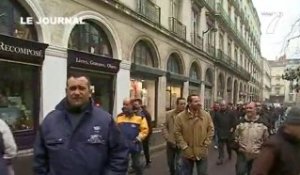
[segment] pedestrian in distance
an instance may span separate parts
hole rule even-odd
[[[132,166],[136,174],[137,175],[141,175],[143,174],[143,170],[144,168],[141,160],[142,150],[142,142],[147,136],[149,132],[149,131],[146,118],[140,115],[133,110],[133,103],[134,101],[128,98],[123,101],[123,105],[122,112],[116,118],[116,120],[117,124],[125,138],[126,138],[126,142],[129,146],[129,150],[132,162]]]
[[[216,112],[214,120],[215,120],[215,129],[217,134],[218,140],[218,149],[219,155],[217,163],[217,165],[219,165],[223,164],[224,158],[224,146],[226,146],[226,148],[228,155],[228,159],[231,160],[232,154],[231,144],[233,137],[233,132],[235,128],[236,122],[236,117],[234,113],[231,109],[228,108],[226,101],[222,100],[220,104],[220,111]]]
[[[33,166],[35,175],[85,175],[89,174],[94,175],[126,175],[128,166],[128,154],[129,150],[127,146],[124,138],[120,132],[113,118],[106,112],[102,109],[95,106],[91,99],[91,91],[89,78],[83,75],[71,75],[67,80],[66,97],[56,106],[54,110],[47,115],[41,125],[34,146],[34,159]]]
[[[166,145],[167,159],[169,170],[170,175],[177,175],[178,173],[178,164],[179,154],[180,150],[175,140],[175,121],[178,114],[185,110],[186,105],[186,101],[185,98],[179,97],[181,98],[177,98],[176,103],[176,108],[171,110],[166,113],[166,117],[165,122],[163,125],[163,136],[165,139],[167,143]]]
[[[254,161],[252,170],[251,175],[300,175],[300,165],[299,167],[300,159],[300,107],[293,107],[289,112],[286,119],[285,123],[281,127],[278,132],[265,142],[262,148],[262,150],[257,159]]]
[[[262,145],[267,139],[269,135],[267,125],[263,119],[257,114],[256,107],[254,102],[250,102],[250,103],[246,105],[246,114],[241,120],[236,127],[234,134],[237,147],[235,148],[237,152],[236,171],[236,175],[241,175],[250,174],[253,162],[256,159],[260,152]]]
[[[187,101],[188,104],[185,110],[177,115],[175,123],[175,140],[181,150],[181,156],[179,162],[179,175],[192,175],[194,165],[196,165],[197,173],[199,175],[208,175],[207,166],[207,162],[208,150],[213,138],[214,133],[214,129],[213,122],[209,113],[205,111],[201,108],[201,100],[199,96],[193,94],[188,96]]]
[[[143,104],[141,99],[134,99],[133,102],[133,110],[139,115],[145,118],[147,122],[148,128],[149,131],[147,136],[146,137],[142,142],[143,146],[143,150],[146,162],[145,168],[146,167],[150,167],[151,161],[149,148],[150,140],[152,133],[152,118],[150,114],[143,105]]]

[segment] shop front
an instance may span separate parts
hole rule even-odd
[[[156,46],[150,40],[142,39],[136,43],[133,50],[132,55],[132,62],[130,72],[130,99],[141,99],[144,107],[151,114],[152,120],[152,125],[155,126],[157,119],[158,89],[158,85],[159,77],[164,76],[166,73],[158,68],[158,59],[156,49],[155,51]]]
[[[0,118],[7,122],[11,129],[15,137],[16,142],[19,150],[31,148],[33,143],[34,139],[39,123],[40,90],[41,84],[41,68],[43,64],[46,49],[48,45],[41,43],[21,39],[0,34]]]
[[[159,77],[164,75],[166,73],[165,72],[156,68],[153,68],[133,63],[131,66],[131,73],[130,75],[131,79],[130,94],[130,98],[133,99],[137,99],[137,98],[142,100],[143,104],[150,114],[151,114],[153,125],[155,125],[157,120],[157,111],[158,89],[157,91],[158,85],[158,79]]]
[[[175,108],[176,106],[176,102],[177,98],[182,97],[183,97],[183,92],[184,82],[188,81],[188,77],[186,77],[182,75],[169,72],[167,74],[167,81],[166,98],[166,109],[167,111]]]
[[[201,78],[200,80],[201,75],[197,64],[198,63],[194,62],[191,67],[189,75],[189,94],[193,94],[200,95],[201,85]]]
[[[81,52],[69,49],[68,52],[68,58],[67,62],[68,66],[68,75],[85,75],[90,78],[91,82],[92,97],[96,105],[102,108],[112,114],[113,111],[114,97],[115,92],[114,91],[116,82],[115,81],[115,76],[119,70],[120,60],[109,58],[104,56],[91,54],[89,53]]]

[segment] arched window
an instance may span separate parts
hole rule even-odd
[[[145,41],[140,41],[135,45],[133,55],[133,62],[137,64],[143,65],[151,67],[158,67],[155,64],[153,55],[151,51],[151,49]]]
[[[69,48],[80,51],[87,52],[94,54],[102,55],[108,57],[113,57],[111,45],[106,34],[102,28],[94,23],[90,21],[86,20],[84,24],[76,25],[72,31],[70,37],[68,45]]]
[[[190,75],[189,73],[190,78],[195,80],[199,80],[199,71],[198,67],[196,63],[193,63],[190,70]]]
[[[168,60],[167,69],[170,72],[180,74],[182,73],[182,70],[180,64],[180,59],[177,55],[173,53],[174,54],[171,54]]]
[[[210,70],[209,68],[206,72],[205,77],[205,81],[210,83],[213,84],[213,76],[211,68]]]
[[[24,19],[30,16],[24,8],[18,3],[14,0],[1,0],[0,7],[0,34],[2,34],[28,40],[32,40],[37,41],[37,33],[35,28],[34,25],[27,25],[21,24],[21,19]]]

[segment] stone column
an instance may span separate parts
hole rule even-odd
[[[116,86],[114,104],[114,108],[113,115],[114,117],[119,113],[121,112],[121,109],[123,105],[123,101],[124,99],[129,97],[130,95],[130,62],[125,60],[123,60],[120,64],[120,69],[118,73],[117,72],[116,82]]]
[[[67,77],[67,50],[63,48],[53,46],[49,46],[46,50],[45,55],[45,59],[43,63],[42,70],[42,78],[41,82],[42,86],[41,91],[42,100],[40,113],[41,118],[40,122],[50,111],[52,111],[55,107],[65,96],[65,92]]]

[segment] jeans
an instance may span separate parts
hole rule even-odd
[[[173,145],[169,143],[167,143],[167,159],[170,175],[177,175],[178,169],[179,152],[179,149],[177,148]]]
[[[194,164],[196,164],[197,175],[208,175],[207,170],[207,158],[203,158],[200,160],[193,160],[182,157],[181,156],[179,163],[179,175],[193,175],[193,172]]]
[[[226,145],[227,152],[230,160],[231,158],[232,152],[231,147],[230,143],[231,144],[229,139],[219,139],[218,144],[219,159],[222,160],[224,159],[224,146]]]
[[[132,167],[135,171],[136,175],[142,175],[143,173],[143,165],[141,159],[141,155],[143,155],[139,152],[137,153],[131,153],[132,165]]]
[[[236,175],[250,175],[251,169],[252,169],[252,165],[254,160],[247,160],[244,154],[240,152],[237,152],[237,156],[236,169]]]

